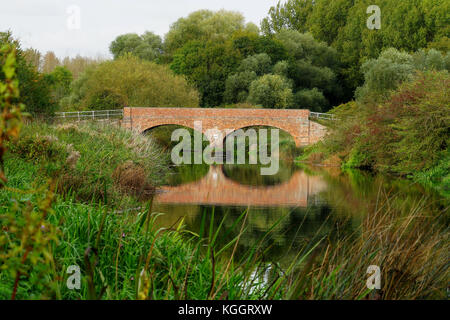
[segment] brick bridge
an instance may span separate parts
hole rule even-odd
[[[275,206],[298,207],[306,207],[308,203],[308,198],[326,189],[326,184],[320,176],[309,176],[301,171],[296,171],[292,176],[290,180],[282,184],[271,186],[264,186],[258,187],[240,184],[226,177],[223,172],[222,166],[211,166],[207,175],[198,181],[181,185],[182,186],[166,187],[162,187],[162,193],[157,195],[155,201],[160,204],[187,204],[210,205],[223,205],[267,207]]]
[[[252,126],[268,126],[278,128],[287,132],[292,136],[297,146],[303,146],[315,143],[321,139],[326,133],[325,127],[317,123],[310,120],[310,110],[251,109],[189,108],[139,108],[125,107],[123,111],[123,119],[122,126],[129,128],[136,129],[143,132],[152,128],[165,125],[179,125],[194,129],[194,121],[201,121],[202,125],[202,132],[208,139],[212,145],[222,145],[223,139],[219,141],[217,136],[207,131],[210,129],[217,129],[221,131],[230,133],[236,130]]]

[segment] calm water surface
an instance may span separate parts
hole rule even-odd
[[[176,225],[183,219],[187,229],[198,234],[203,223],[208,229],[211,223],[215,230],[221,225],[218,241],[224,244],[231,240],[239,233],[243,221],[235,223],[244,211],[248,211],[245,231],[241,237],[237,250],[237,255],[244,252],[276,225],[265,238],[264,244],[269,248],[267,254],[271,260],[289,261],[296,252],[307,244],[324,237],[332,240],[350,235],[356,231],[364,216],[373,209],[379,197],[385,192],[397,196],[398,202],[405,206],[411,206],[420,201],[427,201],[431,210],[439,210],[443,205],[441,199],[412,182],[404,180],[393,180],[380,176],[374,176],[367,172],[355,171],[342,172],[338,169],[314,168],[301,167],[292,163],[281,163],[279,173],[274,176],[261,176],[258,165],[228,165],[218,166],[196,165],[174,167],[168,183],[155,200],[154,211],[166,213],[158,219],[160,226],[168,227]]]

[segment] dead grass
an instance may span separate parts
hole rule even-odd
[[[151,197],[155,192],[156,188],[148,181],[146,173],[144,168],[140,166],[133,163],[133,161],[127,161],[116,168],[113,173],[113,177],[114,181],[123,193],[129,194],[137,197],[142,200]]]

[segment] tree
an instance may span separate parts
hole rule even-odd
[[[224,98],[225,102],[232,103],[242,103],[246,101],[248,97],[249,92],[249,88],[252,82],[258,78],[257,74],[253,71],[245,71],[243,72],[237,73],[229,76],[227,80],[226,79]]]
[[[203,107],[210,107],[217,106],[223,103],[225,87],[225,83],[229,75],[235,71],[241,58],[238,52],[234,50],[230,42],[217,41],[192,41],[188,43],[176,53],[170,66],[175,73],[186,76],[189,82],[195,86],[199,92],[201,97],[201,101],[200,105]]]
[[[306,24],[310,15],[313,10],[316,0],[289,0],[283,4],[279,1],[277,5],[270,8],[268,17],[263,19],[261,26],[262,31],[266,34],[271,34],[276,33],[284,29],[292,29],[301,32],[306,32],[308,29]]]
[[[72,73],[65,67],[61,66],[57,66],[51,73],[46,75],[47,79],[51,86],[54,101],[59,102],[61,99],[70,94],[71,84],[73,80]]]
[[[405,52],[401,52],[394,48],[390,48],[381,54],[378,59],[372,59],[363,64],[362,69],[365,81],[363,86],[356,90],[356,98],[361,99],[371,97],[374,99],[385,99],[390,90],[395,89],[399,84],[408,79],[411,79],[415,69],[414,68],[412,56]]]
[[[106,60],[100,57],[96,58],[85,57],[78,55],[77,56],[73,58],[69,57],[65,57],[62,62],[62,65],[68,69],[71,72],[74,79],[78,79],[87,69],[91,67],[96,66],[105,61]]]
[[[246,30],[240,30],[235,32],[231,38],[233,44],[233,48],[239,52],[243,58],[253,55],[264,53],[268,55],[271,59],[273,63],[283,60],[287,58],[287,53],[285,48],[281,42],[272,36],[262,36],[257,33]]]
[[[294,82],[293,87],[294,91],[298,91],[315,88],[321,92],[326,99],[322,100],[320,99],[315,101],[324,101],[324,104],[320,107],[324,112],[330,100],[334,105],[343,101],[342,89],[337,80],[337,75],[340,69],[339,56],[335,49],[329,47],[326,43],[317,41],[309,34],[303,34],[294,30],[283,30],[274,36],[284,45],[288,54],[288,59],[285,64],[277,66],[277,69],[284,66],[283,72]]]
[[[60,65],[60,60],[58,59],[53,51],[49,51],[44,55],[42,65],[42,72],[45,73],[51,73],[54,69],[56,67],[59,65]]]
[[[295,93],[294,98],[294,107],[300,109],[308,109],[315,112],[321,112],[325,111],[324,108],[328,106],[328,102],[321,91],[316,88],[311,89],[303,89]]]
[[[131,33],[118,36],[110,45],[110,51],[116,59],[125,54],[130,53],[142,59],[150,61],[154,61],[158,59],[163,53],[163,45],[161,37],[151,32],[147,31],[142,35],[140,36],[134,33]]]
[[[394,48],[390,48],[383,51],[377,59],[372,59],[363,64],[362,70],[365,80],[363,85],[356,90],[356,97],[360,100],[369,100],[379,101],[384,99],[390,95],[391,91],[396,89],[402,83],[413,78],[416,71],[425,71],[430,70],[441,71],[446,69],[445,58],[441,53],[434,49],[428,50],[420,50],[412,55]]]
[[[259,77],[271,72],[272,67],[271,58],[264,53],[253,55],[248,57],[241,62],[237,70],[238,72],[229,76],[225,84],[225,90],[224,97],[226,102],[231,103],[241,103],[246,101],[248,96],[250,84]]]
[[[110,109],[123,108],[123,106],[162,107],[197,107],[199,100],[197,91],[191,87],[183,77],[174,75],[168,67],[157,64],[153,62],[145,61],[129,54],[115,60],[104,62],[97,66],[90,68],[73,84],[71,97],[65,101],[66,108],[79,110],[94,109]]]
[[[270,57],[265,53],[262,53],[250,56],[243,60],[238,68],[238,72],[255,72],[257,76],[261,76],[270,72],[272,68],[272,62]]]
[[[37,71],[36,67],[28,62],[25,57],[19,41],[13,38],[11,32],[0,32],[0,48],[5,44],[11,45],[16,51],[16,61],[17,65],[16,70],[21,98],[26,107],[25,111],[34,114],[40,113],[51,114],[56,108],[56,104],[51,95],[51,86],[47,79],[44,75]],[[5,80],[5,75],[0,70],[0,80]],[[0,65],[5,57],[0,55]]]
[[[191,13],[188,17],[178,19],[175,23],[171,25],[169,32],[165,35],[165,49],[169,55],[174,54],[176,50],[181,48],[190,41],[224,41],[230,38],[237,30],[246,30],[250,32],[259,32],[258,27],[253,24],[245,24],[245,20],[242,14],[237,12],[221,10],[215,12],[208,10],[201,10]]]
[[[23,53],[23,55],[26,61],[30,64],[34,66],[36,71],[41,71],[42,67],[42,55],[37,49],[29,48],[30,49],[26,49]]]
[[[261,105],[266,108],[288,108],[292,106],[293,95],[291,86],[288,80],[278,75],[267,74],[259,78],[251,83],[249,93],[248,100],[249,102],[257,105]]]
[[[373,1],[369,0],[354,1],[342,0],[289,0],[270,9],[268,17],[262,22],[262,30],[267,34],[274,34],[286,29],[296,30],[300,32],[310,31],[315,39],[326,42],[340,53],[342,68],[337,75],[343,83],[346,97],[349,98],[355,88],[362,84],[364,80],[361,71],[362,64],[370,59],[376,59],[384,48],[394,47],[400,50],[411,52],[428,47],[438,49],[444,52],[448,51],[450,43],[448,39],[449,30],[448,15],[450,4],[449,0],[406,0],[402,1],[382,0]],[[381,8],[381,30],[371,30],[365,25],[369,16],[366,11],[369,6],[375,4]]]

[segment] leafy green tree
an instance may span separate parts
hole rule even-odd
[[[381,99],[385,99],[389,92],[389,91],[394,89],[402,82],[412,78],[412,76],[415,70],[412,56],[405,52],[401,52],[393,48],[385,50],[377,59],[372,59],[363,64],[362,69],[365,81],[363,86],[356,90],[356,97],[359,99],[370,98],[378,100]]]
[[[263,19],[261,26],[262,31],[266,34],[273,34],[285,29],[290,29],[297,30],[301,32],[306,32],[308,29],[306,24],[310,15],[313,11],[316,0],[289,0],[283,3],[280,0],[277,5],[270,8],[267,18]]]
[[[16,68],[17,78],[19,82],[19,89],[21,97],[21,101],[26,105],[25,111],[34,114],[49,114],[53,113],[57,106],[51,94],[51,84],[46,76],[37,71],[36,67],[28,62],[25,57],[19,41],[13,38],[11,32],[0,32],[0,47],[7,44],[11,45],[16,51],[16,60],[17,66]],[[0,81],[5,80],[5,75],[0,70]],[[0,64],[3,63],[4,56],[0,55]]]
[[[270,57],[265,53],[260,53],[262,54],[258,54],[250,56],[243,60],[238,68],[238,72],[253,72],[257,74],[255,75],[261,76],[270,72],[272,67],[272,62]]]
[[[157,35],[152,32],[147,31],[142,35],[140,36],[134,33],[131,33],[118,36],[110,45],[110,51],[116,59],[125,54],[130,53],[144,60],[153,61],[157,60],[163,53],[163,45],[161,37]]]
[[[190,86],[184,78],[173,74],[167,66],[159,65],[153,62],[145,61],[129,54],[113,61],[108,61],[88,70],[73,83],[71,96],[63,102],[67,109],[77,110],[121,108],[125,106],[162,107],[197,107],[199,100],[197,91]]]
[[[50,74],[45,75],[47,79],[51,86],[54,101],[58,102],[64,97],[69,95],[71,90],[71,84],[73,80],[72,73],[65,67],[61,66],[57,66]]]
[[[284,66],[284,72],[287,73],[288,78],[292,79],[294,83],[294,91],[298,91],[306,89],[311,89],[315,88],[321,91],[325,98],[335,104],[342,101],[342,89],[337,80],[337,74],[340,68],[339,58],[336,50],[326,45],[326,43],[317,41],[309,34],[303,34],[294,30],[283,30],[274,36],[285,46],[289,57],[286,64],[282,65],[280,64],[277,68]],[[329,102],[323,104],[320,109],[325,110]]]
[[[268,17],[263,21],[261,28],[265,34],[275,34],[286,29],[296,30],[302,32],[309,31],[318,41],[324,41],[339,52],[342,68],[337,75],[344,87],[346,97],[350,98],[353,90],[365,81],[360,67],[369,59],[376,59],[384,48],[394,47],[398,49],[413,52],[426,47],[438,49],[442,52],[448,51],[450,46],[448,16],[450,9],[450,2],[446,0],[406,0],[402,1],[382,0],[362,0],[358,1],[338,0],[289,0],[270,9]],[[365,25],[369,16],[366,11],[370,5],[378,5],[381,10],[381,30],[371,30]]]
[[[285,48],[281,42],[272,36],[262,36],[255,32],[251,32],[247,30],[240,30],[235,32],[231,38],[232,43],[234,49],[238,51],[243,58],[253,55],[264,53],[268,55],[271,59],[273,63],[283,60],[287,58],[287,53]]]
[[[165,35],[165,48],[168,54],[174,54],[176,50],[182,47],[191,41],[224,41],[230,38],[237,30],[245,30],[256,33],[260,30],[253,24],[246,24],[243,15],[237,12],[221,10],[215,12],[208,10],[200,10],[192,13],[187,17],[178,19],[175,23],[171,25],[169,32]]]
[[[226,81],[224,97],[225,101],[231,103],[242,103],[246,101],[248,97],[249,88],[252,82],[258,78],[257,74],[253,71],[243,71],[245,72],[240,72],[229,76]]]
[[[289,65],[288,61],[282,60],[284,61],[280,61],[274,65],[273,70],[273,74],[276,74],[287,78],[289,70]]]
[[[203,107],[209,106],[210,107],[222,104],[224,96],[225,87],[225,83],[229,75],[236,69],[241,58],[238,52],[234,50],[230,42],[216,41],[193,41],[188,43],[175,54],[170,68],[176,73],[181,75],[185,75],[189,82],[195,86],[199,92],[201,97],[201,101],[200,105]]]
[[[308,109],[315,112],[323,112],[326,107],[328,106],[328,102],[321,91],[316,88],[311,89],[303,89],[295,93],[294,98],[294,107],[297,109]]]
[[[360,100],[372,100],[379,101],[384,99],[402,83],[413,78],[413,75],[418,71],[425,71],[429,70],[440,71],[447,69],[444,56],[438,51],[433,49],[427,50],[422,49],[411,55],[405,52],[390,48],[383,51],[377,59],[372,59],[363,64],[362,69],[365,81],[363,86],[356,89],[356,97]]]
[[[292,88],[290,82],[286,79],[278,75],[267,74],[259,78],[251,83],[249,91],[248,101],[256,105],[261,105],[266,108],[288,108],[292,106],[293,98]]]

